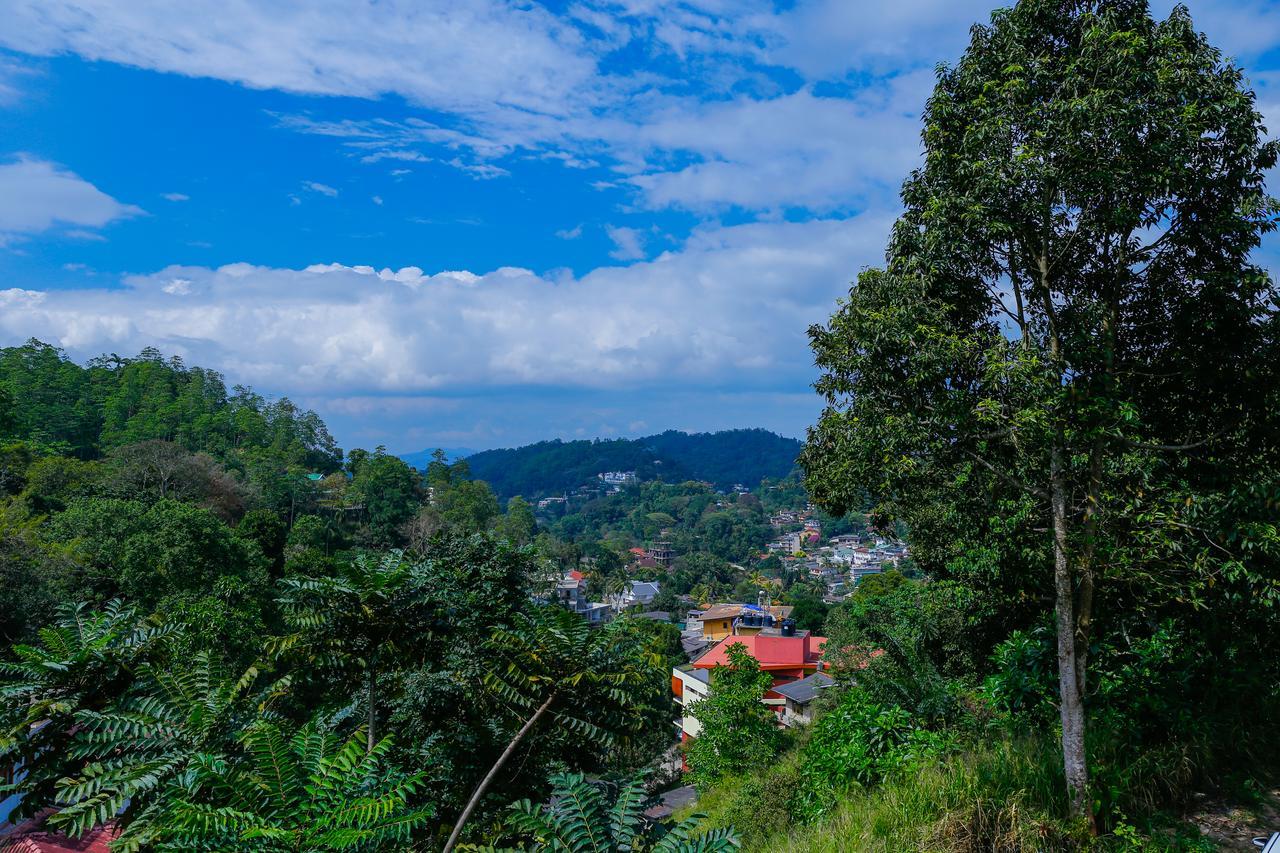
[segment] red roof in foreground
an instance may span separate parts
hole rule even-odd
[[[738,642],[745,647],[745,651],[757,660],[763,670],[792,668],[806,666],[816,666],[827,638],[810,635],[789,637],[762,635],[731,636],[721,641],[694,663],[694,667],[707,669],[728,664],[728,647]]]
[[[585,579],[586,575],[582,572],[577,570],[572,570],[568,573],[571,579],[580,581]]]
[[[39,821],[30,821],[17,827],[14,835],[0,837],[0,853],[109,853],[109,843],[119,835],[119,828],[114,824],[108,824],[94,829],[79,838],[70,838],[64,834],[37,829]]]

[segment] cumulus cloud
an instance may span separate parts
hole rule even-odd
[[[169,192],[162,195],[165,200],[172,202],[184,202],[190,200],[190,196],[183,193],[175,192]]]
[[[875,259],[888,228],[888,217],[865,215],[854,218],[803,223],[762,223],[696,231],[683,248],[639,264],[596,269],[579,278],[540,276],[526,269],[500,268],[484,274],[461,271],[426,272],[416,266],[395,270],[333,263],[296,270],[237,264],[217,268],[175,267],[125,279],[123,288],[37,291],[0,290],[0,338],[17,342],[33,335],[84,356],[156,345],[200,363],[217,365],[239,381],[325,396],[426,393],[489,386],[634,387],[648,383],[715,384],[731,378],[737,388],[805,383],[811,368],[803,329],[825,316],[859,266]]]
[[[0,164],[0,244],[62,226],[81,226],[67,231],[66,235],[83,239],[102,239],[100,235],[84,229],[101,227],[115,221],[144,213],[139,207],[118,201],[75,174],[54,163],[21,154],[14,162]]]

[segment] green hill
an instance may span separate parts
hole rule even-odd
[[[519,495],[534,497],[563,492],[595,480],[599,473],[610,471],[635,471],[640,480],[661,478],[666,481],[704,480],[726,489],[738,483],[753,487],[764,477],[782,477],[791,471],[802,443],[762,429],[741,429],[710,433],[686,433],[674,430],[639,439],[561,441],[557,439],[516,448],[489,450],[467,457],[472,476],[487,481],[501,498]]]

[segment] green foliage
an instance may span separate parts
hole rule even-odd
[[[661,670],[662,660],[655,655],[638,656],[630,653],[628,640],[638,639],[626,621],[616,623],[594,631],[582,617],[555,606],[534,608],[529,615],[519,615],[513,629],[495,628],[491,639],[494,668],[485,674],[484,685],[509,708],[524,718],[545,706],[557,724],[587,740],[607,745],[628,734],[644,707],[636,701],[646,686],[652,689],[652,672]]]
[[[814,497],[834,511],[856,508],[869,498],[878,523],[907,522],[915,558],[931,577],[954,579],[983,594],[1008,629],[1030,629],[1052,609],[1057,621],[1058,698],[1066,771],[1077,813],[1089,811],[1085,725],[1090,706],[1118,702],[1095,677],[1109,646],[1132,657],[1166,620],[1203,625],[1240,618],[1266,628],[1251,641],[1274,683],[1275,603],[1280,597],[1274,501],[1280,476],[1276,444],[1277,288],[1251,257],[1280,210],[1263,185],[1278,156],[1242,74],[1197,32],[1184,6],[1155,21],[1146,4],[1023,0],[972,30],[970,46],[957,65],[941,68],[924,116],[924,163],[903,185],[904,212],[893,233],[883,270],[866,270],[828,325],[810,331],[827,408],[811,435],[802,459]],[[1225,688],[1225,679],[1196,674],[1191,681]],[[1231,658],[1238,643],[1214,631]],[[1241,673],[1238,689],[1258,683],[1255,674]]]
[[[1043,628],[1031,632],[1015,631],[1004,641],[997,645],[992,655],[991,670],[983,685],[983,694],[995,709],[1006,715],[1009,722],[1016,726],[1037,727],[1051,723],[1056,709],[1055,699],[1056,689],[1055,681],[1056,667],[1051,633]]]
[[[283,519],[271,509],[256,509],[245,514],[236,527],[236,533],[242,540],[256,544],[261,553],[267,558],[275,573],[279,572],[283,565],[286,544],[290,531]]]
[[[508,500],[506,512],[496,523],[496,533],[515,546],[522,546],[530,544],[537,535],[537,522],[530,504],[520,497],[516,496]]]
[[[145,842],[148,849],[165,851],[214,850],[259,851],[270,853],[305,850],[404,850],[428,824],[433,814],[430,808],[411,805],[423,786],[423,776],[398,773],[386,767],[393,743],[387,737],[366,753],[364,731],[359,729],[345,740],[312,723],[293,731],[269,720],[259,720],[239,735],[239,749],[232,757],[203,759],[150,823],[147,833],[128,833],[116,844],[127,851]]]
[[[953,683],[971,678],[983,665],[987,654],[987,612],[971,589],[951,581],[916,583],[903,580],[879,595],[856,595],[832,610],[827,621],[828,648],[826,656],[838,670],[851,676],[880,703],[901,706],[919,715],[938,721],[957,712]]]
[[[77,835],[118,815],[128,828],[120,847],[133,850],[150,840],[153,817],[175,797],[174,788],[217,753],[235,732],[236,715],[245,708],[242,701],[257,672],[251,670],[239,679],[233,679],[205,653],[178,667],[142,663],[131,689],[105,709],[81,708],[74,713],[76,727],[69,755],[82,764],[56,782],[57,811],[49,823]]]
[[[61,447],[83,459],[94,458],[114,448],[154,440],[174,443],[192,452],[203,451],[219,457],[250,449],[267,449],[311,470],[335,470],[342,454],[316,414],[299,410],[287,399],[270,402],[239,386],[229,395],[220,374],[201,368],[187,368],[178,357],[166,360],[154,349],[144,350],[137,358],[101,357],[83,368],[69,361],[59,349],[32,339],[22,346],[0,349],[0,388],[13,405],[8,411],[11,433],[50,447]]]
[[[78,498],[88,497],[97,491],[103,474],[100,466],[94,463],[61,456],[45,456],[33,461],[25,471],[25,487],[19,495],[20,500],[35,514],[48,514],[65,510],[70,502]]]
[[[796,811],[808,818],[824,814],[848,787],[873,785],[885,777],[923,759],[936,756],[943,747],[942,738],[926,729],[902,707],[878,704],[864,691],[855,688],[846,692],[837,706],[821,716],[813,726],[808,740],[802,750],[802,785],[797,794]]]
[[[27,516],[16,503],[0,504],[0,644],[26,640],[36,628],[43,624],[75,585],[76,568],[74,559],[66,549],[42,540],[38,519]]]
[[[797,628],[819,634],[823,631],[829,608],[819,595],[804,586],[792,586],[784,598],[785,602],[793,607],[790,617],[795,621]],[[755,600],[753,596],[742,600]]]
[[[211,591],[218,580],[225,577],[237,578],[257,588],[261,599],[266,599],[267,572],[264,558],[258,549],[242,540],[207,510],[166,499],[157,503],[132,522],[137,528],[124,542],[118,565],[120,589],[126,597],[145,606],[152,606],[167,596],[182,593],[202,594]]]
[[[170,631],[140,618],[136,610],[115,600],[96,612],[83,605],[62,607],[53,623],[39,630],[37,644],[12,646],[12,661],[0,661],[0,763],[9,767],[21,763],[27,773],[20,786],[26,796],[20,807],[20,814],[33,814],[62,798],[54,796],[66,778],[86,766],[86,756],[78,750],[85,742],[85,732],[79,728],[82,714],[106,711],[132,688],[134,671],[154,656]]]
[[[507,823],[526,843],[517,849],[537,851],[563,851],[575,853],[622,853],[626,851],[646,851],[650,853],[720,853],[738,849],[740,843],[732,829],[702,829],[700,815],[690,816],[676,825],[652,825],[643,814],[651,799],[645,791],[643,778],[636,778],[616,787],[587,781],[582,774],[559,774],[552,777],[552,807],[523,800],[511,805]]]
[[[775,714],[760,702],[772,683],[772,676],[760,669],[759,662],[749,655],[742,644],[731,644],[727,650],[728,665],[713,669],[711,676],[711,689],[708,698],[691,703],[684,712],[698,720],[700,731],[686,752],[694,783],[702,790],[727,775],[739,774],[764,767],[775,757],[781,743]]]
[[[496,498],[486,482],[475,480],[461,480],[439,494],[433,504],[445,522],[464,532],[472,533],[486,531],[500,515],[500,509]],[[524,544],[514,539],[512,544]],[[516,534],[522,533],[517,529]]]
[[[367,524],[368,545],[389,546],[400,543],[400,528],[412,517],[419,503],[419,474],[397,457],[387,454],[380,446],[373,454],[353,453],[348,461],[348,468],[352,475],[351,496],[355,502],[362,505]]]

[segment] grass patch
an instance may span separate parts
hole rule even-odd
[[[726,779],[706,792],[690,811],[705,812],[711,826],[735,826],[742,838],[744,852],[801,853],[948,851],[955,853],[1006,853],[1068,851],[1176,851],[1198,853],[1219,849],[1216,843],[1176,816],[1161,813],[1135,823],[1120,822],[1101,838],[1092,838],[1084,825],[1068,818],[1060,754],[1049,741],[1030,737],[993,739],[966,750],[906,767],[870,787],[852,787],[834,798],[822,819],[808,820],[796,812],[794,795],[800,787],[800,751],[792,749],[759,773]]]

